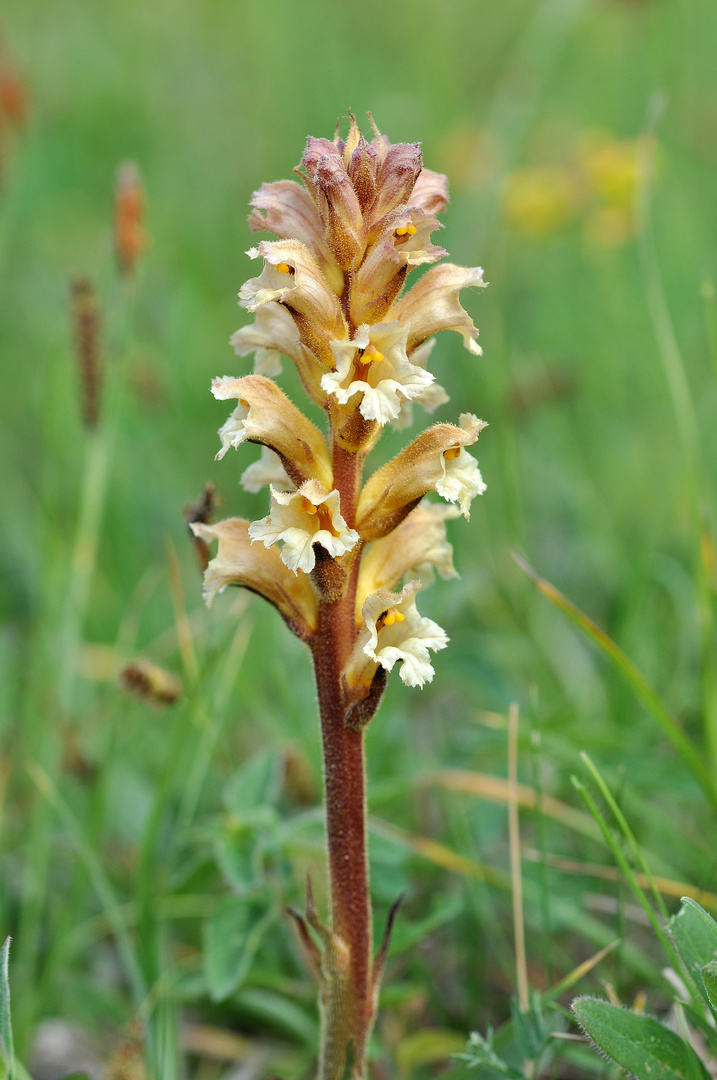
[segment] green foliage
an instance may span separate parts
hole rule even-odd
[[[221,1001],[237,990],[248,974],[263,936],[277,917],[273,911],[263,915],[256,905],[250,905],[243,899],[231,897],[220,902],[204,924],[203,931],[204,942],[203,961],[207,985],[212,1000]]]
[[[307,872],[325,913],[320,754],[314,689],[305,652],[260,600],[228,590],[207,613],[181,511],[212,480],[225,502],[221,514],[264,515],[265,498],[239,495],[237,477],[258,454],[248,445],[214,464],[224,410],[206,391],[211,376],[250,370],[225,342],[247,316],[236,308],[236,290],[256,269],[242,253],[255,239],[245,224],[248,197],[262,182],[290,176],[307,134],[330,135],[337,116],[369,109],[391,139],[423,139],[426,165],[450,175],[446,244],[458,264],[484,264],[490,289],[465,301],[480,328],[484,359],[465,355],[457,335],[440,335],[430,365],[452,398],[435,420],[473,409],[489,422],[477,453],[488,490],[468,523],[449,523],[460,579],[425,592],[426,611],[451,635],[431,686],[416,694],[394,684],[368,732],[369,796],[375,859],[376,940],[398,892],[407,892],[390,951],[374,1057],[390,1077],[409,1059],[417,1080],[431,1080],[446,1064],[420,1057],[422,1033],[495,1029],[450,1067],[455,1080],[524,1073],[524,1062],[557,1059],[584,1078],[605,1069],[588,1046],[548,1037],[565,1024],[566,989],[597,994],[604,978],[624,1003],[646,990],[649,1010],[662,1017],[666,995],[713,1050],[714,954],[704,949],[710,925],[690,907],[667,926],[683,888],[715,915],[713,792],[717,775],[714,554],[717,397],[717,231],[714,55],[717,9],[698,0],[625,2],[368,0],[360,7],[321,0],[197,4],[191,0],[5,2],[1,46],[29,86],[30,122],[23,131],[2,127],[0,207],[0,472],[0,784],[3,814],[1,934],[13,933],[13,1025],[17,1057],[26,1060],[38,1022],[53,1016],[117,1037],[136,1020],[146,1035],[150,1080],[222,1070],[182,1048],[184,1016],[247,1040],[261,1057],[263,1074],[296,1080],[311,1074],[318,1025],[313,985],[283,908],[303,908]],[[541,1023],[517,1016],[505,798],[481,781],[506,776],[505,715],[512,700],[521,702],[520,781],[588,819],[569,777],[586,750],[631,828],[629,837],[593,774],[584,785],[605,826],[575,829],[568,815],[527,796],[520,806],[528,971],[544,992]],[[656,86],[669,98],[656,132],[656,174],[640,190],[640,232],[616,239],[578,160],[597,132],[634,146]],[[92,277],[103,313],[105,377],[101,429],[93,438],[82,429],[68,296],[69,279],[79,271]],[[132,283],[117,279],[111,246],[112,186],[119,161],[135,158],[144,179],[151,244]],[[547,167],[567,179],[571,216],[552,231],[526,233],[508,212],[506,194],[516,176]],[[165,711],[127,697],[115,684],[118,667],[141,655],[183,677],[185,696]],[[522,552],[557,603],[516,568],[511,551]],[[438,783],[437,770],[471,775],[473,791]],[[389,456],[419,429],[387,434],[377,455]],[[666,963],[685,984],[678,995],[660,973]],[[580,965],[620,938],[594,972]],[[296,377],[286,364],[281,385],[298,400]]]
[[[651,1017],[637,1014],[608,1002],[587,997],[576,1000],[572,1006],[581,1026],[593,1042],[617,1064],[640,1080],[708,1080],[709,1075],[704,1065],[691,1047],[675,1033]]]
[[[15,1080],[15,1060],[11,1017],[9,971],[9,953],[11,938],[6,938],[0,951],[0,1067],[2,1080]]]
[[[670,921],[669,929],[682,959],[689,980],[708,1002],[709,996],[702,973],[705,966],[713,962],[717,956],[717,925],[710,915],[695,901],[684,898],[680,909]]]
[[[554,1057],[563,1023],[561,1010],[537,993],[533,993],[527,1010],[522,1010],[516,1000],[511,1003],[511,1019],[496,1033],[489,1027],[486,1038],[477,1032],[471,1033],[465,1053],[454,1055],[456,1060],[465,1062],[473,1075],[489,1080],[497,1075],[503,1076],[511,1080],[523,1080],[525,1076],[539,1075],[541,1070],[548,1067]]]

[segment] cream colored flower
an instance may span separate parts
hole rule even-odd
[[[362,395],[358,408],[365,420],[374,420],[383,425],[399,416],[402,403],[416,397],[429,388],[434,379],[432,374],[408,361],[405,348],[408,330],[396,322],[388,324],[361,325],[352,341],[331,341],[331,347],[336,359],[336,371],[323,375],[320,386],[328,393],[334,396],[340,405],[346,405],[357,393]]]
[[[395,248],[402,262],[410,267],[433,263],[449,253],[445,249],[431,243],[430,238],[434,231],[445,226],[432,215],[418,207],[413,205],[397,213],[396,218],[392,214],[390,227]]]
[[[333,557],[339,557],[352,549],[361,537],[356,531],[348,528],[339,508],[340,494],[335,490],[329,492],[315,479],[304,483],[297,491],[283,492],[271,486],[271,508],[268,516],[249,525],[249,535],[252,540],[261,540],[266,547],[282,541],[281,560],[291,571],[310,573],[315,565],[316,558],[313,546],[318,543]]]
[[[470,506],[473,498],[484,493],[487,489],[479,469],[477,461],[461,445],[442,452],[442,465],[443,475],[435,484],[436,492],[450,502],[459,504],[461,513],[467,520],[470,516]]]
[[[289,312],[277,302],[273,301],[265,304],[257,310],[254,322],[237,330],[230,339],[230,343],[238,355],[243,357],[255,352],[254,374],[273,376],[280,375],[282,370],[281,359],[282,354],[298,364],[303,360],[303,347],[294,321]]]
[[[360,632],[344,674],[349,693],[356,687],[369,688],[378,665],[390,672],[397,662],[401,662],[400,677],[406,685],[420,687],[433,679],[434,670],[430,661],[429,649],[436,651],[445,648],[449,640],[442,628],[432,620],[420,616],[416,608],[415,595],[420,588],[420,581],[409,581],[398,594],[382,588],[367,598],[362,607],[363,628]]]
[[[344,275],[329,248],[324,237],[324,226],[315,204],[309,193],[294,181],[281,180],[276,182],[263,184],[259,190],[253,193],[251,203],[254,208],[249,217],[249,225],[253,232],[265,230],[273,233],[281,239],[294,239],[300,241],[313,253],[326,279],[335,293],[340,294],[344,287]]]
[[[244,490],[250,493],[257,493],[264,487],[274,484],[284,490],[291,490],[294,486],[283,465],[280,456],[266,446],[262,446],[260,458],[245,469],[240,478],[240,483]]]
[[[413,404],[419,404],[427,413],[432,414],[437,408],[450,400],[445,388],[434,381],[412,400],[403,402],[398,416],[392,423],[392,427],[397,430],[404,430],[413,423]],[[416,366],[425,369],[429,358],[436,343],[437,338],[433,337],[414,349],[409,358],[410,362]]]
[[[238,399],[238,404],[219,431],[222,446],[216,457],[222,459],[230,447],[236,448],[245,441],[253,441],[267,446],[279,454],[286,470],[294,483],[300,484],[308,479],[314,478],[330,486],[332,482],[332,472],[328,448],[324,436],[289,400],[276,384],[263,376],[250,375],[237,379],[227,376],[213,380],[212,388],[213,395],[219,400]]]
[[[410,326],[408,341],[408,352],[439,331],[449,329],[460,333],[468,350],[475,355],[481,355],[482,351],[476,340],[478,331],[470,317],[460,304],[459,295],[462,289],[468,287],[485,287],[482,268],[464,268],[449,263],[429,269],[410,291],[391,307],[391,316]]]
[[[485,490],[476,462],[462,449],[476,441],[485,423],[471,414],[462,414],[458,425],[438,424],[426,430],[398,455],[372,475],[364,486],[359,499],[356,525],[366,541],[382,538],[399,524],[427,492],[435,491],[451,502],[458,502],[463,515],[468,519],[471,499]]]
[[[247,252],[250,258],[264,258],[264,269],[261,275],[246,282],[239,291],[240,303],[250,311],[255,311],[265,304],[276,300],[310,321],[316,328],[340,337],[339,330],[345,332],[345,324],[338,299],[327,283],[311,252],[305,245],[295,240],[263,241]]]
[[[357,586],[356,607],[356,620],[360,621],[361,608],[367,596],[381,589],[393,589],[408,574],[420,575],[425,585],[431,582],[434,568],[444,580],[457,577],[452,557],[453,549],[446,536],[446,521],[459,516],[459,511],[455,506],[433,503],[424,499],[391,533],[367,546],[362,555]]]
[[[317,603],[316,596],[309,580],[291,573],[281,560],[278,550],[253,547],[249,534],[249,522],[243,519],[231,518],[213,525],[192,522],[191,528],[195,535],[207,541],[218,540],[217,556],[210,561],[204,575],[204,598],[209,607],[217,595],[229,585],[243,586],[261,595],[278,609],[294,633],[306,641],[317,625]]]

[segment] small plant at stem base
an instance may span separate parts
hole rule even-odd
[[[374,138],[367,142],[351,115],[347,140],[309,138],[295,181],[265,184],[253,195],[249,227],[274,233],[280,239],[261,242],[248,253],[263,262],[263,272],[242,286],[239,303],[257,317],[231,338],[238,355],[256,354],[253,374],[214,379],[213,396],[236,404],[220,431],[219,458],[246,441],[262,445],[261,458],[242,474],[247,491],[270,485],[269,514],[253,523],[236,517],[213,525],[197,521],[190,526],[200,540],[218,540],[218,552],[204,573],[207,603],[227,585],[241,585],[265,597],[278,609],[291,631],[309,646],[314,663],[322,732],[331,913],[330,926],[320,920],[309,885],[305,915],[293,914],[319,982],[322,1025],[318,1080],[363,1080],[388,941],[374,959],[366,841],[364,730],[379,706],[389,672],[396,666],[405,685],[419,688],[434,677],[430,654],[449,644],[444,630],[417,610],[418,568],[433,567],[444,579],[455,575],[445,521],[462,513],[467,520],[472,499],[486,490],[475,459],[467,452],[485,424],[472,414],[432,426],[362,484],[363,463],[388,422],[401,428],[410,422],[414,402],[430,412],[449,399],[426,366],[435,333],[446,328],[459,332],[470,353],[480,355],[476,328],[458,300],[461,288],[484,285],[481,268],[434,265],[402,296],[411,269],[435,263],[447,253],[431,241],[448,198],[446,177],[422,168],[420,144],[390,144],[374,125]],[[294,362],[308,396],[325,411],[327,436],[301,413],[268,376],[281,373],[281,354]],[[450,505],[423,501],[433,491]]]

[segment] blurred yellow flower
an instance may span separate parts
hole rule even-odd
[[[577,147],[576,158],[588,188],[600,199],[611,206],[629,210],[632,206],[638,179],[637,140],[616,139],[606,134],[594,132],[587,134],[580,139]]]
[[[509,178],[503,197],[505,215],[510,225],[518,231],[531,236],[542,236],[563,228],[575,215],[578,205],[578,194],[572,173],[564,168],[553,166],[530,166],[518,169]]]
[[[590,131],[582,134],[575,142],[567,164],[552,164],[521,167],[512,173],[504,189],[503,203],[506,220],[518,233],[538,238],[557,232],[577,220],[581,221],[583,234],[588,243],[606,247],[620,246],[631,238],[635,231],[633,206],[639,180],[638,141],[616,138],[606,132]]]

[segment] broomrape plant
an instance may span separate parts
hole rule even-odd
[[[243,487],[251,492],[270,486],[268,516],[253,522],[239,518],[191,526],[198,537],[219,542],[204,578],[207,604],[227,585],[244,585],[276,606],[292,633],[308,645],[314,662],[322,731],[331,913],[330,927],[321,922],[308,884],[306,916],[294,915],[319,982],[322,1026],[318,1080],[362,1079],[389,936],[374,958],[366,845],[364,729],[375,713],[394,665],[407,687],[422,687],[434,674],[430,653],[449,644],[445,630],[418,612],[419,569],[435,568],[443,579],[456,576],[445,522],[460,513],[468,520],[472,498],[486,490],[477,463],[468,451],[485,425],[472,414],[461,414],[458,425],[438,422],[362,483],[363,464],[388,422],[400,428],[410,424],[414,402],[430,412],[449,399],[426,366],[437,331],[458,331],[471,354],[480,355],[476,327],[458,300],[462,288],[485,285],[482,270],[445,263],[431,268],[404,294],[405,279],[414,268],[435,263],[448,253],[431,241],[448,198],[446,176],[422,168],[420,144],[391,144],[373,124],[374,138],[367,142],[351,115],[347,140],[309,137],[295,180],[265,184],[252,196],[251,230],[272,232],[279,240],[261,242],[247,254],[263,263],[262,273],[243,284],[238,299],[256,318],[230,339],[238,356],[255,355],[253,374],[214,379],[213,396],[237,403],[220,430],[219,460],[246,441],[262,445],[261,457],[242,474]],[[301,413],[269,376],[281,374],[281,355],[293,361],[307,393],[327,414],[327,436]],[[432,491],[449,505],[424,499]]]

